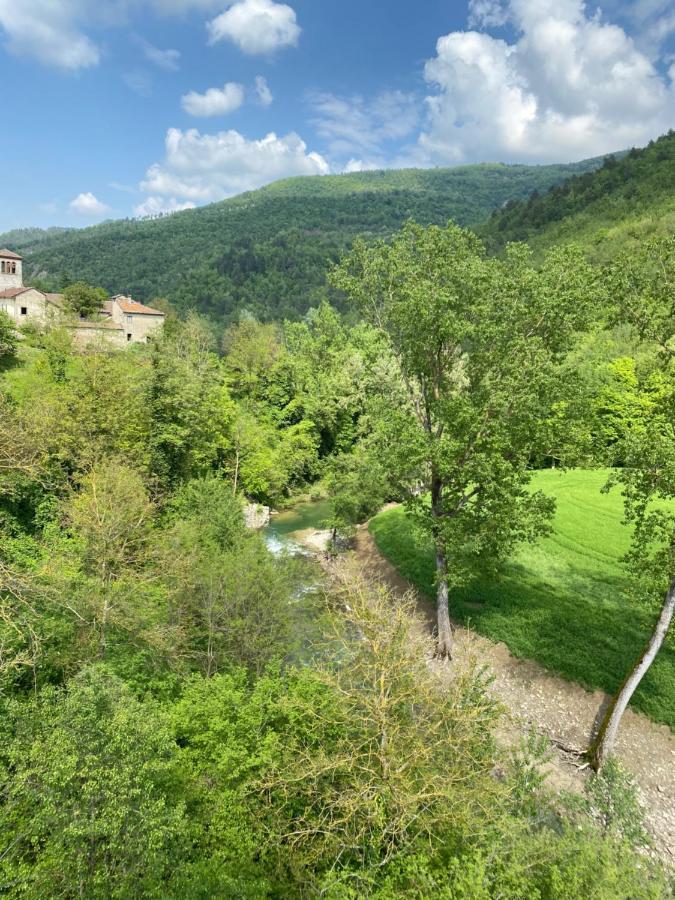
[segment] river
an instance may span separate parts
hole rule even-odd
[[[268,548],[273,554],[278,555],[285,551],[289,552],[293,555],[304,555],[309,552],[303,545],[302,536],[309,532],[322,530],[325,522],[330,516],[332,512],[332,507],[330,501],[320,500],[299,503],[290,509],[272,515],[270,523],[263,532]]]

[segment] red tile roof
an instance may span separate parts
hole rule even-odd
[[[0,249],[0,258],[19,260],[22,260],[22,257],[15,253],[7,249]]]
[[[0,298],[5,299],[13,298],[27,291],[37,289],[21,286],[23,287],[18,287],[10,288],[0,291]]]
[[[127,314],[138,314],[164,316],[164,313],[159,310],[144,305],[127,297],[115,297],[113,299],[119,306],[122,311]]]

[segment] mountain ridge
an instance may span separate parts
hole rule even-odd
[[[0,242],[24,256],[27,281],[39,279],[55,289],[70,281],[83,279],[112,291],[130,293],[145,303],[159,296],[168,297],[181,311],[193,307],[218,319],[229,320],[245,309],[262,319],[297,317],[324,298],[335,299],[325,282],[325,272],[356,236],[387,237],[411,217],[425,224],[444,224],[450,217],[464,225],[478,225],[496,206],[563,182],[570,174],[587,172],[602,164],[601,156],[576,163],[535,166],[486,163],[449,168],[389,170],[286,179],[217,203],[156,218],[112,220],[82,229],[22,229],[0,235]]]

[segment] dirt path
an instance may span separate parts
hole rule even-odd
[[[558,744],[580,748],[586,746],[599,710],[608,698],[602,691],[589,692],[580,686],[549,673],[537,663],[512,656],[505,644],[494,642],[456,625],[455,634],[458,656],[469,645],[490,667],[494,676],[493,690],[511,713],[512,729],[505,734],[515,742],[533,727],[549,738],[555,751],[550,764],[549,783],[556,788],[581,791],[588,772],[579,769],[573,756],[560,751]],[[671,864],[675,863],[675,739],[667,726],[655,724],[643,715],[628,710],[623,718],[615,753],[635,776],[646,811],[646,823],[653,837],[659,854]],[[412,590],[411,586],[379,552],[367,528],[360,527],[353,556],[365,576],[381,580],[398,595]],[[428,600],[416,594],[420,613],[431,629],[434,625],[434,611]]]

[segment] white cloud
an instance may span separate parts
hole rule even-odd
[[[273,96],[266,79],[262,76],[258,75],[255,79],[254,84],[254,89],[257,95],[258,101],[262,106],[267,107],[271,105],[273,101]]]
[[[376,163],[361,159],[355,158],[350,158],[345,165],[343,169],[343,173],[356,173],[366,171],[371,171],[382,167],[381,165],[377,165]]]
[[[78,28],[78,21],[83,18],[86,11],[86,0],[0,0],[0,26],[6,34],[10,50],[17,55],[35,57],[45,64],[68,70],[75,70],[97,65],[100,59],[100,49]]]
[[[159,68],[169,71],[175,71],[179,68],[180,52],[175,49],[169,49],[163,50],[155,46],[141,36],[135,36],[135,41],[141,49],[146,59]]]
[[[368,100],[360,96],[342,97],[326,92],[319,92],[308,95],[314,115],[313,122],[319,135],[327,141],[331,154],[340,156],[366,153],[380,160],[385,155],[384,146],[390,141],[397,141],[410,135],[419,124],[421,102],[415,95],[398,91],[385,91]],[[373,159],[371,167],[376,164]]]
[[[661,76],[650,60],[620,27],[604,22],[599,13],[589,18],[582,0],[512,0],[501,7],[495,3],[474,0],[472,11],[475,20],[498,22],[500,7],[518,36],[513,44],[478,31],[454,32],[438,39],[436,56],[425,65],[425,80],[437,90],[427,98],[428,122],[418,144],[418,160],[428,163],[444,163],[480,159],[562,161],[600,154],[643,142],[668,129],[675,119],[675,91],[671,80]]]
[[[101,60],[101,49],[87,32],[92,28],[126,25],[131,14],[148,7],[160,15],[180,15],[192,11],[217,12],[227,5],[227,0],[106,0],[96,3],[91,0],[0,0],[0,35],[4,34],[9,49],[17,55],[33,57],[42,64],[70,71],[96,66]],[[147,58],[156,65],[165,68],[174,68],[178,60],[177,51],[171,50],[163,51],[148,44]]]
[[[194,128],[184,131],[172,127],[167,133],[165,159],[149,168],[140,189],[156,198],[174,197],[179,202],[210,202],[253,189],[280,178],[297,175],[328,174],[330,165],[318,153],[308,152],[306,145],[295,132],[282,137],[272,133],[259,140],[248,140],[238,132],[233,130],[212,134],[202,134]]]
[[[135,206],[133,212],[136,217],[157,216],[193,208],[195,207],[195,203],[190,201],[181,202],[174,198],[167,199],[155,196],[150,196],[141,203]]]
[[[221,88],[210,88],[203,94],[192,91],[182,97],[181,102],[182,107],[188,114],[198,117],[208,117],[228,114],[238,109],[244,101],[244,88],[239,83],[229,82]]]
[[[92,192],[82,192],[69,203],[71,211],[83,216],[92,217],[99,217],[104,215],[111,210],[107,205],[98,200]]]
[[[297,45],[301,30],[297,23],[295,11],[288,5],[268,0],[238,0],[225,11],[208,23],[209,41],[212,45],[222,40],[228,40],[238,45],[243,52],[251,55],[270,53],[280,48]]]

